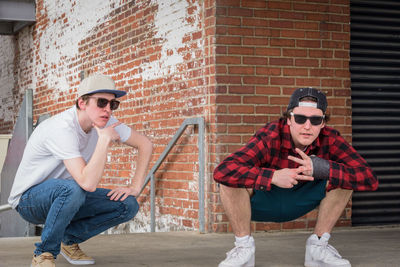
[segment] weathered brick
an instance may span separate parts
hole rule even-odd
[[[334,115],[329,124],[340,130],[345,139],[351,141],[351,100],[349,62],[350,52],[350,8],[348,0],[279,1],[244,1],[236,0],[176,1],[166,8],[161,0],[151,1],[111,1],[112,7],[105,2],[94,21],[77,11],[74,5],[71,10],[63,10],[59,19],[52,19],[57,7],[48,1],[37,0],[37,23],[29,29],[21,31],[13,41],[0,36],[0,54],[9,47],[15,47],[5,68],[4,57],[0,57],[1,70],[14,66],[7,81],[1,75],[0,92],[1,106],[0,133],[11,133],[22,97],[27,88],[34,88],[34,118],[46,113],[55,114],[74,104],[80,71],[107,73],[115,79],[118,87],[128,92],[115,116],[142,133],[148,135],[154,144],[153,165],[185,118],[202,117],[206,119],[207,178],[211,185],[206,190],[207,212],[206,231],[232,231],[220,202],[218,187],[212,179],[212,171],[227,154],[242,146],[262,124],[278,118],[285,109],[291,93],[297,86],[316,86],[327,92],[330,113]],[[157,180],[157,203],[161,215],[167,214],[173,217],[175,228],[185,230],[198,229],[198,168],[197,127],[189,126],[156,174]],[[106,166],[102,186],[113,188],[131,183],[134,175],[137,152],[114,145],[110,150],[110,157],[113,163]],[[291,223],[251,223],[252,230],[262,231],[294,229],[309,229],[315,226],[316,210]],[[140,199],[144,201],[142,209],[145,214],[149,211],[149,191],[147,187]],[[350,207],[337,223],[342,226],[351,225]],[[74,21],[83,21],[82,25],[73,25]],[[147,218],[142,223],[149,223]]]

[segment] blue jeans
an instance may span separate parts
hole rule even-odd
[[[111,201],[107,195],[109,189],[98,188],[93,192],[84,191],[74,180],[53,179],[49,179],[27,190],[22,196],[16,209],[25,220],[34,224],[44,224],[41,238],[41,242],[36,243],[36,249],[34,253],[38,255],[44,252],[50,252],[56,257],[60,252],[60,246],[61,242],[67,245],[76,243],[80,243],[114,226],[132,219],[138,211],[139,207],[136,197],[130,196],[123,201]]]

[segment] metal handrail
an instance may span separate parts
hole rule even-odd
[[[0,205],[0,212],[5,211],[13,208],[10,206],[12,205],[6,204],[2,205]]]
[[[150,206],[151,214],[151,232],[155,232],[155,180],[154,175],[182,134],[189,125],[198,125],[199,129],[198,137],[199,161],[199,225],[199,229],[201,233],[205,232],[205,217],[204,196],[204,169],[205,165],[204,152],[204,133],[205,129],[204,122],[204,118],[201,117],[197,118],[189,118],[184,121],[160,156],[157,161],[152,168],[147,176],[139,194],[139,196],[147,185],[149,181],[151,181],[150,196],[151,197],[150,201],[151,207]]]

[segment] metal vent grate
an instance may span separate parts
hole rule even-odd
[[[396,0],[389,1],[369,0],[350,0],[351,18],[351,28],[350,61],[352,100],[353,145],[368,162],[377,175],[380,183],[378,191],[372,192],[355,192],[353,196],[352,219],[353,225],[372,225],[395,224],[400,223],[400,1]]]

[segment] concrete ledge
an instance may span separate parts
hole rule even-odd
[[[127,266],[175,267],[188,266],[216,266],[225,257],[225,253],[233,247],[233,234],[201,234],[193,232],[171,232],[167,233],[143,233],[119,235],[100,235],[80,245],[85,252],[95,258],[97,267],[108,266],[122,267]],[[399,266],[400,258],[400,225],[390,227],[356,228],[337,230],[332,234],[331,243],[343,256],[351,261],[353,267],[378,266]],[[280,232],[276,233],[255,233],[256,247],[256,267],[271,266],[303,266],[304,260],[305,242],[310,232]],[[39,241],[39,237],[29,237],[27,238],[0,238],[0,266],[14,267],[29,266],[34,248],[34,243]],[[72,267],[60,254],[56,261],[57,267]]]

